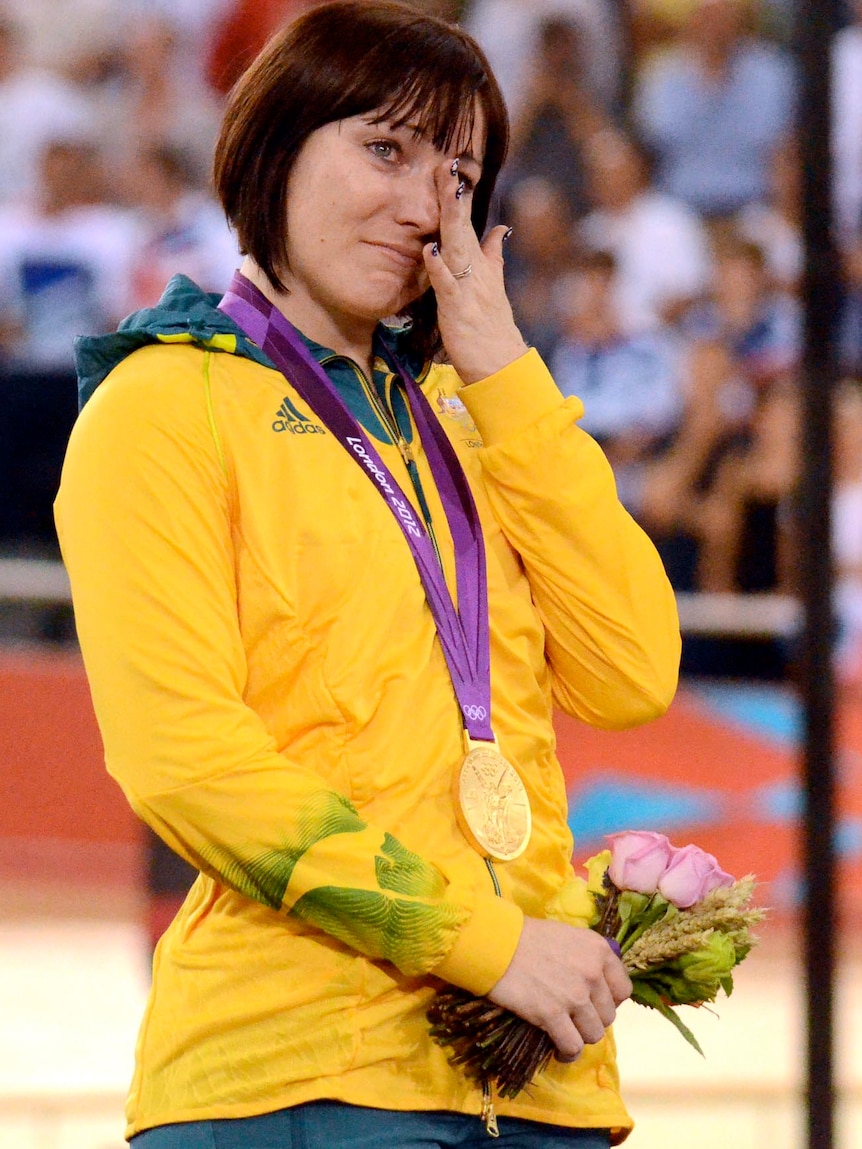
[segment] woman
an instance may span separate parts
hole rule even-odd
[[[597,446],[577,428],[578,400],[563,401],[538,356],[521,341],[504,291],[501,226],[479,242],[505,149],[506,117],[498,89],[477,46],[457,29],[397,4],[346,0],[316,8],[272,41],[233,91],[216,154],[216,186],[247,258],[219,308],[186,280],[173,281],[159,309],[130,317],[116,337],[81,344],[82,395],[90,398],[71,439],[56,512],[108,766],[138,813],[202,873],[158,948],[127,1117],[137,1146],[398,1145],[484,1142],[491,1106],[429,1037],[426,1008],[444,981],[483,994],[547,1029],[560,1057],[529,1093],[496,1107],[510,1144],[605,1146],[629,1129],[606,1029],[631,986],[607,943],[583,926],[588,897],[571,869],[563,777],[553,751],[552,702],[591,723],[624,727],[663,712],[674,692],[679,642],[672,595],[652,546],[617,503],[610,471]],[[441,337],[451,366],[431,363]]]

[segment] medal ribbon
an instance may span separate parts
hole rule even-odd
[[[219,306],[265,353],[367,475],[389,507],[406,540],[419,572],[469,738],[492,742],[489,622],[485,549],[478,513],[460,461],[420,388],[396,359],[392,363],[404,384],[406,395],[449,524],[454,546],[458,609],[454,604],[427,531],[404,492],[318,362],[309,351],[298,331],[247,278],[237,272]]]

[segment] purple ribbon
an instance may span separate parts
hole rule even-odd
[[[494,737],[490,722],[491,696],[489,622],[485,553],[480,521],[473,497],[457,455],[416,382],[394,358],[391,364],[399,374],[450,528],[454,546],[458,609],[454,604],[427,531],[404,492],[318,362],[314,359],[297,330],[249,279],[237,272],[219,306],[264,352],[363,470],[387,503],[413,555],[433,617],[468,735],[474,740],[491,741]]]

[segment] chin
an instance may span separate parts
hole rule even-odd
[[[366,299],[371,302],[380,315],[390,315],[399,313],[420,297],[427,290],[428,284],[420,284],[414,276],[408,283],[400,277],[394,284],[391,278],[387,276],[384,282],[382,276],[376,291],[373,286]]]

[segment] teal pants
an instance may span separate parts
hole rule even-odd
[[[576,1130],[508,1117],[498,1117],[500,1136],[495,1141],[488,1134],[480,1117],[447,1112],[404,1112],[359,1107],[332,1101],[320,1101],[249,1118],[198,1121],[167,1125],[148,1130],[132,1138],[131,1149],[455,1149],[609,1149],[608,1130]]]

